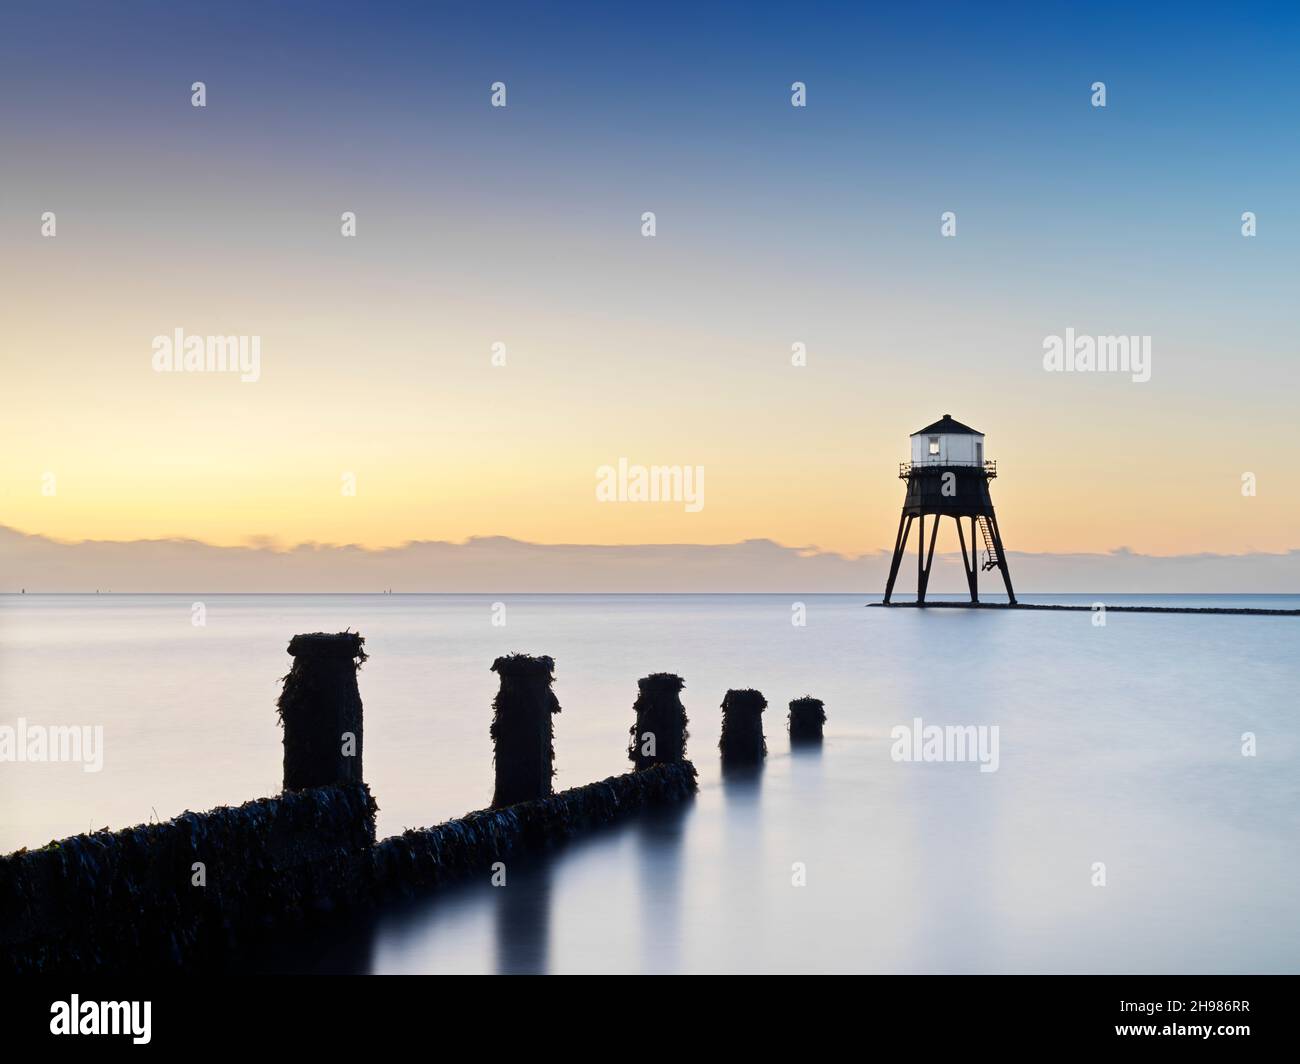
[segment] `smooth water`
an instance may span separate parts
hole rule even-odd
[[[379,803],[380,836],[485,807],[493,789],[489,724],[494,656],[515,650],[554,656],[562,714],[556,718],[557,788],[575,786],[622,771],[637,678],[655,670],[681,673],[701,791],[693,804],[584,837],[549,857],[514,863],[505,888],[470,882],[250,961],[268,969],[398,972],[585,971],[1122,971],[1300,971],[1300,617],[1110,614],[1099,627],[1091,614],[864,609],[864,596],[0,596],[0,723],[103,725],[105,750],[101,773],[72,764],[0,764],[0,851],[245,800],[279,790],[281,746],[274,705],[293,633],[350,628],[364,633],[371,658],[362,671],[366,777]],[[986,774],[974,763],[896,763],[890,729],[918,717],[926,724],[998,726],[999,768]],[[760,775],[722,778],[716,754],[721,696],[728,687],[753,687],[767,694],[768,763]],[[784,732],[785,704],[806,692],[825,699],[829,718],[824,746],[792,755]],[[1298,596],[1096,596],[1112,604],[1300,607]],[[1091,602],[1094,596],[1028,596],[1030,601]],[[807,626],[791,624],[794,602],[806,603]],[[206,625],[192,624],[194,601],[206,604]],[[505,627],[493,626],[495,601],[505,602]],[[1256,756],[1242,756],[1246,732],[1255,735]],[[1093,886],[1096,862],[1105,863],[1105,886]]]

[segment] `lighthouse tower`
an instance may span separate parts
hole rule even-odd
[[[972,603],[978,603],[978,572],[999,568],[1010,603],[1016,602],[988,483],[997,476],[996,463],[984,457],[984,434],[945,415],[941,419],[911,434],[911,461],[900,464],[900,478],[908,484],[883,602],[889,604],[913,523],[919,522],[918,547],[918,605],[924,605],[940,519],[946,515],[955,521]],[[969,518],[969,554],[963,520]],[[931,517],[931,529],[927,551],[926,518]]]

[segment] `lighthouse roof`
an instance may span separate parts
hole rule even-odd
[[[953,419],[950,414],[944,414],[941,419],[911,434],[912,436],[942,434],[985,435],[979,431]]]

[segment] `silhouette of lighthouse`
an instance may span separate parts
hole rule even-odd
[[[997,475],[995,462],[984,459],[984,434],[944,414],[941,419],[911,435],[911,461],[901,464],[899,476],[908,483],[883,602],[889,604],[913,523],[919,522],[918,547],[918,586],[917,605],[924,605],[940,519],[945,516],[952,517],[956,524],[972,604],[978,602],[978,572],[999,568],[1011,605],[1016,601],[988,484]],[[963,523],[969,517],[970,543],[969,555]],[[932,518],[928,550],[926,543],[926,517]],[[983,558],[978,557],[981,542],[983,546]]]

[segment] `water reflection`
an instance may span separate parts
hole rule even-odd
[[[754,764],[721,762],[721,775],[725,785],[724,792],[732,799],[742,802],[748,801],[756,795],[766,766],[766,760]]]
[[[811,799],[820,798],[825,777],[825,770],[822,763],[823,739],[791,741],[790,750],[790,768],[792,785],[796,793]]]
[[[680,969],[682,927],[681,910],[682,906],[683,848],[687,820],[693,809],[691,802],[647,812],[631,826],[636,856],[636,884],[641,928],[640,959],[642,973],[671,973]]]
[[[549,971],[551,913],[552,863],[545,855],[535,859],[509,862],[505,885],[491,888],[496,897],[493,927],[497,974],[544,974]]]

